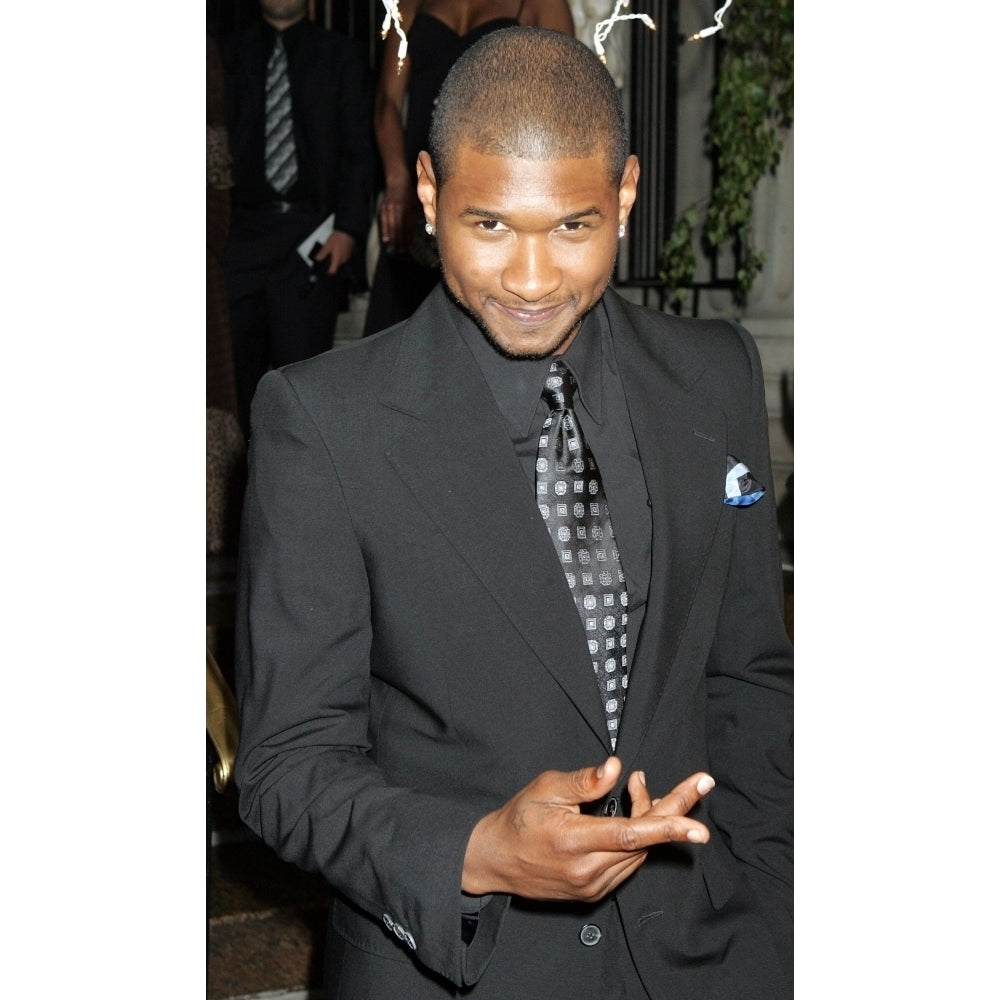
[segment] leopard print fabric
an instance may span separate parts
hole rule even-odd
[[[235,415],[225,409],[207,408],[207,450],[206,487],[207,553],[213,555],[234,554],[237,548],[240,511],[246,475],[246,443]]]
[[[223,190],[233,188],[232,171],[232,160],[229,152],[227,132],[224,126],[208,124],[207,129],[207,187]]]

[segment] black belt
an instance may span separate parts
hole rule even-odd
[[[308,201],[274,201],[255,204],[238,204],[236,208],[246,211],[274,214],[285,214],[293,212],[314,213],[316,209],[313,203]]]

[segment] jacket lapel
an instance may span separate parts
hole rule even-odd
[[[553,676],[604,745],[607,740],[606,722],[590,662],[580,636],[581,624],[562,571],[502,419],[475,360],[453,326],[452,309],[440,289],[427,300],[410,321],[381,401],[393,411],[399,430],[385,455],[420,505],[490,593],[500,609]]]
[[[723,508],[726,432],[724,415],[698,388],[706,368],[703,359],[658,326],[643,333],[636,329],[617,295],[605,295],[621,376],[651,505],[652,536],[650,578],[647,605],[640,634],[634,640],[628,695],[617,749],[627,769],[639,751],[644,734],[657,710],[689,624],[688,618]]]
[[[331,144],[332,124],[336,119],[325,102],[311,99],[309,95],[326,94],[329,102],[339,100],[340,96],[332,91],[329,73],[329,57],[322,52],[321,37],[310,24],[304,24],[296,44],[295,51],[296,88],[292,91],[297,125],[296,140],[303,145],[303,159],[312,166],[312,182],[316,186],[317,200],[324,212],[328,211],[329,195],[327,176],[320,165],[337,161],[337,155]]]
[[[266,65],[269,54],[263,24],[248,29],[250,33],[245,52],[239,47],[236,55],[230,55],[228,59],[238,59],[234,68],[227,65],[226,92],[228,139],[232,158],[235,164],[244,158],[254,133],[254,118],[263,114]]]

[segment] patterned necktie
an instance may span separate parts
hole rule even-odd
[[[265,94],[265,178],[278,193],[286,193],[296,181],[298,173],[293,126],[287,56],[281,35],[277,35],[267,67]]]
[[[605,709],[612,750],[615,746],[628,682],[626,641],[627,593],[607,503],[596,461],[588,448],[571,405],[577,382],[560,359],[552,361],[542,397],[551,409],[540,435],[536,464],[536,499],[554,544],[583,623],[591,657]]]

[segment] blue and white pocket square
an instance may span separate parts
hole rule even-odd
[[[748,506],[758,501],[765,493],[764,487],[751,476],[749,468],[733,456],[727,455],[727,473],[725,481],[725,495],[723,499],[724,504],[732,506]]]

